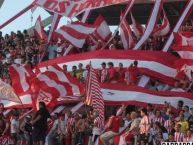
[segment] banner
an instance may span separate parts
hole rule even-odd
[[[39,6],[51,12],[58,13],[59,15],[63,15],[70,18],[74,17],[88,9],[94,9],[108,6],[112,5],[119,4],[126,2],[128,2],[128,0],[91,0],[69,0],[71,1],[63,0],[36,0],[34,4]]]
[[[100,69],[101,67],[101,63],[104,62],[108,63],[109,62],[113,62],[114,66],[118,67],[119,63],[122,63],[125,68],[128,68],[133,61],[136,60],[138,61],[138,66],[140,70],[142,73],[154,78],[162,81],[167,84],[173,84],[174,82],[174,78],[176,75],[176,69],[174,65],[175,61],[179,59],[178,58],[168,53],[161,52],[155,51],[145,51],[137,50],[139,51],[129,50],[110,50],[112,51],[106,50],[101,50],[99,51],[91,52],[79,54],[71,55],[59,58],[38,64],[37,67],[42,72],[46,71],[46,66],[54,65],[57,64],[62,68],[63,65],[66,64],[68,68],[68,71],[71,71],[72,66],[76,65],[77,67],[79,63],[82,63],[84,67],[91,62],[92,62],[92,64],[93,68]]]

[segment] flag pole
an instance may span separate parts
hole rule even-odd
[[[31,4],[18,13],[14,16],[5,22],[1,25],[0,24],[0,29],[4,28],[6,26],[13,21],[22,15],[29,10],[34,7],[34,4],[33,3]]]

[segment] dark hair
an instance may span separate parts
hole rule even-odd
[[[146,108],[142,108],[141,110],[146,116],[147,114],[147,109]]]
[[[180,101],[179,99],[178,104],[180,103],[181,107],[185,104],[184,103],[181,99]]]
[[[114,66],[115,65],[111,62],[108,62],[108,65]]]
[[[133,62],[134,66],[137,66],[138,65],[138,61],[136,60]]]
[[[149,103],[146,105],[149,107],[153,107],[153,105]]]
[[[184,107],[188,108],[189,111],[189,106],[185,105]]]
[[[41,101],[39,103],[40,106],[41,104],[42,108],[47,110],[46,107],[46,106],[45,102]]]

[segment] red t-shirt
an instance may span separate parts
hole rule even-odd
[[[138,69],[136,66],[131,66],[133,67],[129,67],[128,72],[129,70],[129,78],[130,82],[135,83],[137,82],[137,78],[139,74],[139,70]]]
[[[116,72],[115,68],[110,68],[108,69],[109,81],[115,81],[116,79]]]
[[[118,76],[118,82],[122,82],[120,83],[124,82],[125,76],[125,72],[127,71],[123,68],[117,70]]]
[[[112,121],[110,130],[117,133],[119,132],[120,125],[121,121],[120,117],[116,116],[113,116],[111,119],[111,123]]]

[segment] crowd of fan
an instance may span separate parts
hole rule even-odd
[[[46,131],[42,132],[41,136],[36,136],[37,132],[41,130],[47,130],[48,127],[47,118],[50,118],[53,122],[53,126],[47,136],[48,145],[59,144],[74,145],[83,144],[88,136],[92,145],[99,137],[104,145],[111,145],[116,144],[118,136],[125,137],[127,144],[136,145],[158,145],[164,141],[175,142],[184,141],[184,142],[192,140],[193,122],[193,110],[192,106],[184,106],[183,101],[179,101],[177,109],[172,108],[168,102],[165,103],[165,106],[161,108],[148,104],[146,108],[140,108],[136,106],[129,106],[123,105],[118,112],[114,109],[118,107],[110,107],[105,111],[107,123],[105,128],[101,128],[100,123],[98,123],[99,114],[88,107],[74,114],[69,111],[65,111],[61,113],[50,116],[45,107],[44,106],[34,115],[27,115],[24,119],[20,119],[23,113],[23,109],[14,109],[9,116],[3,115],[4,108],[0,104],[0,136],[8,135],[11,134],[13,142],[9,144],[18,144],[22,141],[26,141],[30,145],[35,141],[45,141]],[[52,41],[48,44],[44,41],[39,41],[34,37],[28,35],[26,30],[22,34],[19,30],[17,33],[12,32],[10,35],[5,35],[4,38],[0,32],[0,77],[5,81],[9,83],[8,66],[14,63],[23,64],[30,64],[32,68],[40,62],[58,57],[63,56],[64,52],[69,46],[69,44],[62,45],[63,47],[59,44]],[[129,66],[124,66],[120,62],[118,68],[111,62],[101,64],[101,69],[98,70],[98,75],[101,83],[124,83],[130,85],[137,85],[142,74],[137,66],[139,62],[135,61]],[[164,90],[168,90],[180,92],[192,92],[191,87],[192,83],[181,77],[176,76],[176,80],[174,88],[163,84],[158,80],[151,80],[147,88],[158,91]],[[124,49],[120,40],[120,36],[117,34],[110,44],[107,47],[101,40],[97,41],[90,37],[86,42],[83,49],[73,49],[72,53],[78,53],[97,50],[103,47],[110,50],[117,49]],[[69,73],[74,77],[84,83],[90,66],[83,66],[81,63],[77,66],[73,66],[71,71]],[[160,50],[167,38],[163,37],[156,38],[150,37],[149,39],[142,49],[147,50]],[[67,72],[69,69],[67,65],[63,65],[63,70]],[[183,31],[190,31],[188,26],[183,28]],[[37,130],[33,131],[35,127]]]
[[[42,145],[45,140],[50,145],[56,144],[61,145],[84,145],[84,143],[89,141],[91,145],[99,138],[104,145],[114,145],[118,144],[119,137],[123,138],[128,145],[161,145],[161,142],[188,142],[193,141],[193,108],[189,108],[189,106],[184,105],[183,101],[178,101],[177,109],[174,109],[167,101],[162,108],[149,104],[144,108],[140,108],[136,106],[132,106],[122,105],[118,110],[117,107],[108,107],[106,113],[106,123],[105,127],[101,127],[99,120],[99,114],[90,107],[84,107],[74,114],[69,110],[65,110],[60,113],[56,113],[51,116],[46,108],[44,103],[40,102],[40,109],[33,116],[29,115],[22,119],[20,119],[23,113],[20,109],[12,110],[11,115],[7,116],[3,115],[4,110],[1,104],[0,113],[0,136],[11,134],[13,140],[11,144],[19,144],[24,141],[29,145],[33,142],[37,144],[37,140]],[[53,124],[48,133],[47,130],[49,128],[51,119]],[[48,122],[46,120],[50,118]]]

